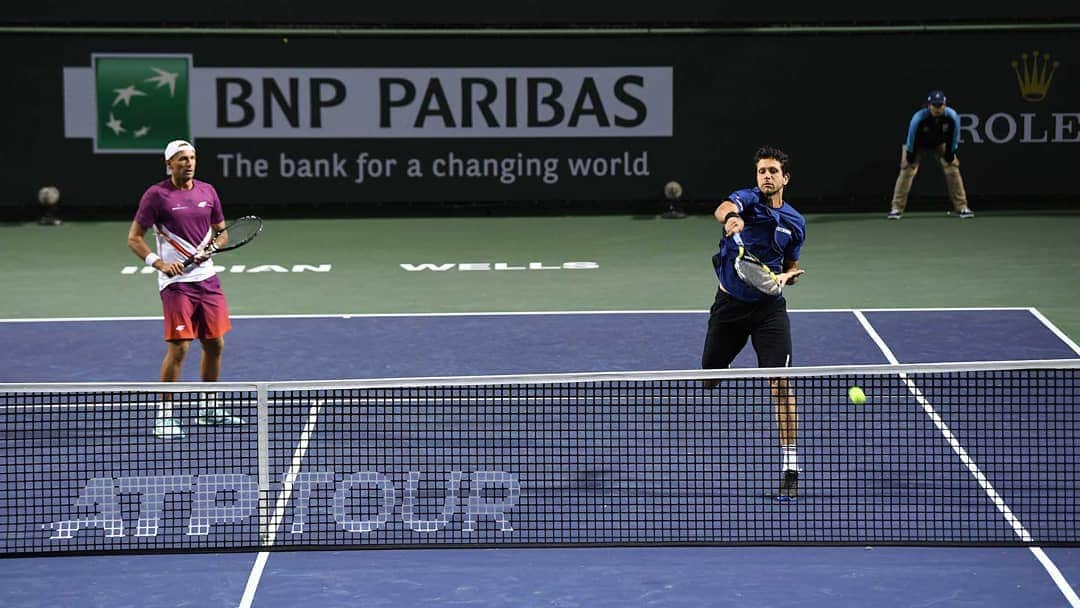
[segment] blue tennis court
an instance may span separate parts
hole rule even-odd
[[[632,312],[290,316],[234,317],[234,331],[228,336],[226,361],[221,380],[301,380],[604,371],[674,370],[699,368],[707,312]],[[793,366],[876,364],[891,362],[860,322],[861,314],[875,329],[900,363],[1054,359],[1074,358],[1073,344],[1034,310],[1015,309],[930,310],[792,311]],[[0,338],[6,346],[0,382],[85,382],[144,381],[157,378],[162,352],[159,317],[141,319],[25,320],[0,322]],[[753,351],[747,347],[736,360],[733,367],[753,367]],[[184,368],[184,381],[197,381],[197,365]],[[198,357],[198,343],[194,343],[189,358]]]
[[[111,605],[444,605],[521,606],[882,605],[1077,606],[1080,554],[1075,548],[870,546],[836,546],[452,548],[55,557],[5,559],[4,605],[106,604]],[[964,386],[926,386],[915,395],[897,380],[890,408],[911,412],[904,419],[871,419],[872,413],[836,415],[828,398],[803,401],[808,486],[820,464],[867,489],[842,497],[808,492],[794,509],[785,511],[762,499],[755,481],[712,506],[718,515],[701,522],[765,546],[779,538],[876,538],[875,527],[904,522],[916,539],[923,528],[978,526],[977,537],[1008,539],[1019,527],[1038,539],[1076,532],[1053,529],[1075,489],[1052,487],[1055,480],[1076,479],[1076,429],[1024,423],[1039,412],[1038,398],[1004,394],[1001,404],[1015,409],[1016,426],[997,418],[965,427]],[[245,356],[227,357],[223,381],[273,381],[697,369],[706,318],[705,312],[635,312],[239,317],[226,347]],[[853,310],[792,311],[795,366],[811,366],[1077,359],[1080,349],[1035,309]],[[0,382],[133,382],[155,377],[161,354],[160,341],[129,339],[155,334],[156,318],[0,321],[0,339],[7,346]],[[302,451],[304,471],[338,467],[360,457],[334,440],[353,419],[305,416],[319,408],[303,400],[288,419],[310,423],[272,429],[271,442],[282,454],[278,474]],[[202,462],[213,473],[230,473],[221,463],[245,457],[212,430],[192,429],[184,444],[159,449],[196,451],[186,462]],[[770,412],[752,403],[720,427],[761,430],[761,443],[739,443],[750,450],[765,450],[771,428]],[[1027,452],[999,461],[980,451],[986,438],[1008,447],[1022,433],[1022,445],[1047,445],[1048,453],[1073,455],[1071,462]],[[79,446],[74,433],[57,447],[54,436],[42,436],[41,455],[60,448],[79,461],[109,460],[107,445]],[[851,460],[849,441],[812,442],[839,430],[873,455],[901,445],[904,459]],[[608,464],[620,470],[619,450],[605,452],[615,439],[583,436],[578,444],[584,460],[614,458]],[[644,511],[634,534],[663,534],[665,521],[685,514]],[[924,509],[929,485],[948,488],[948,508]],[[858,530],[836,529],[836,513],[856,511],[868,526]],[[772,479],[768,470],[730,471],[747,479]],[[154,471],[156,447],[132,476]],[[644,418],[624,435],[647,434],[649,421]],[[656,452],[684,463],[693,469],[689,454]],[[736,367],[753,367],[749,348],[736,361]],[[522,424],[544,425],[546,414],[541,411]],[[876,483],[884,477],[898,490],[882,493]],[[572,504],[556,520],[564,525],[574,518]],[[922,402],[933,403],[937,421],[919,409]],[[426,461],[437,471],[446,463],[437,454]],[[250,445],[247,426],[230,431]],[[387,446],[387,461],[407,448]],[[918,479],[923,470],[945,480]],[[981,466],[964,465],[961,451]],[[9,512],[3,527],[13,529]]]

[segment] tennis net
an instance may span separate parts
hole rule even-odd
[[[3,456],[0,477],[0,555],[106,552],[372,547],[685,544],[1080,544],[1080,508],[1074,494],[1080,466],[1077,360],[920,365],[790,368],[776,385],[777,370],[729,370],[296,382],[190,384],[0,384]],[[782,477],[776,391],[788,390],[796,397],[798,491],[794,501],[776,501]],[[152,431],[165,402],[179,421],[184,436],[160,440]],[[197,415],[208,404],[228,410],[236,424],[198,424]],[[861,406],[847,401],[849,386],[861,386],[868,398]]]

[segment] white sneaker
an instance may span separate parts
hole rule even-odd
[[[163,439],[176,439],[183,438],[184,434],[179,424],[172,417],[156,416],[152,433],[157,437]]]
[[[197,424],[206,426],[229,425],[241,425],[245,423],[241,417],[232,415],[227,409],[221,408],[212,408],[200,410],[196,419]]]
[[[242,418],[231,414],[228,409],[217,407],[216,396],[210,395],[200,400],[200,407],[196,419],[197,424],[206,426],[227,425],[240,425],[244,423]]]
[[[902,212],[896,209],[892,209],[887,216],[887,219],[894,220],[899,220],[902,216]]]

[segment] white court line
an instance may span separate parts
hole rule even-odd
[[[243,595],[239,604],[239,608],[249,608],[252,604],[257,587],[269,555],[269,552],[259,552],[257,556],[245,587]]]
[[[985,311],[991,312],[998,311],[1024,311],[1029,309],[1024,307],[939,307],[917,308],[870,308],[842,309],[848,312],[954,312]]]
[[[1045,326],[1077,354],[1080,355],[1080,346],[1070,338],[1052,322],[1036,308],[1032,307],[1027,310],[1034,316]]]
[[[400,318],[423,317],[515,316],[527,316],[614,315],[651,314],[663,315],[692,314],[708,314],[708,309],[692,309],[680,310],[660,309],[658,310],[593,310],[571,311],[501,311],[479,312],[430,312],[408,313],[347,313],[288,314],[232,315],[232,319],[292,319],[335,318]],[[868,312],[917,312],[1012,311],[1031,310],[1024,307],[958,307],[954,308],[868,308],[862,309],[840,308],[805,309],[789,309],[789,313],[853,313],[857,310]],[[91,322],[98,321],[160,321],[162,316],[128,316],[126,317],[76,317],[20,318],[0,319],[0,323]]]
[[[960,443],[956,437],[913,381],[902,372],[899,376],[957,455],[1013,529],[1014,533],[1026,544],[1034,540],[1026,528],[1015,515]],[[1029,549],[1046,571],[1073,608],[1080,608],[1080,599],[1072,587],[1049,557],[1037,546],[1030,546]],[[865,330],[891,364],[899,365],[899,361],[888,346],[860,310],[855,310],[854,314]]]
[[[1040,547],[1030,547],[1031,551],[1047,571],[1069,603],[1073,608],[1080,607],[1080,598],[1054,563],[1045,553]]]
[[[311,437],[320,411],[326,400],[316,400],[310,408],[308,417],[291,460],[289,468],[285,476],[282,489],[278,497],[273,515],[268,525],[269,533],[265,545],[273,546],[284,516],[284,512],[292,496],[296,477],[300,471],[302,460],[308,448]],[[264,568],[269,556],[269,551],[263,551],[258,554],[248,579],[240,604],[240,608],[249,608],[252,604]]]

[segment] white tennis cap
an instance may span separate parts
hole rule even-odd
[[[166,145],[164,152],[164,156],[166,160],[170,159],[182,150],[189,149],[193,152],[196,150],[190,142],[183,140],[173,140]]]

